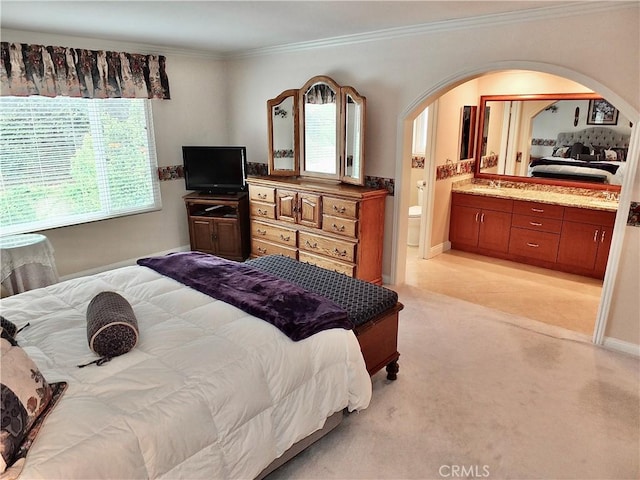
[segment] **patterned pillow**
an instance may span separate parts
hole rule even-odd
[[[137,320],[131,306],[125,298],[114,292],[101,292],[92,299],[87,309],[87,336],[90,348],[96,353],[101,356],[103,361],[98,363],[99,365],[110,358],[124,354],[134,348],[138,340],[138,329]]]
[[[0,459],[0,472],[4,472],[8,466],[12,466],[19,448],[36,420],[49,404],[52,397],[52,388],[46,381],[35,364],[28,356],[25,351],[5,338],[1,338],[0,342],[2,370],[2,377],[0,387],[1,406]]]

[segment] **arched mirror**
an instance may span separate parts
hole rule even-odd
[[[267,101],[269,136],[269,171],[271,175],[286,176],[299,175],[298,118],[298,90],[292,89],[284,92],[274,99]]]
[[[301,102],[300,129],[302,133],[301,140],[302,159],[301,172],[302,176],[321,176],[331,178],[338,178],[340,166],[340,151],[339,147],[341,142],[340,127],[340,87],[331,78],[324,76],[311,78],[300,90]]]
[[[626,154],[629,144],[631,128],[629,120],[621,115],[615,107],[597,94],[585,93],[567,94],[513,95],[494,95],[481,97],[479,117],[479,139],[476,151],[476,177],[535,183],[550,183],[561,185],[595,188],[619,189],[626,170]]]
[[[301,176],[314,178],[331,179],[358,185],[364,185],[364,139],[366,98],[360,95],[353,87],[341,86],[328,76],[314,76],[299,89],[285,91],[274,99],[268,101],[269,139],[269,175]],[[283,108],[286,112],[290,105],[295,110],[297,115],[291,124],[291,117],[282,113]],[[291,149],[293,155],[285,156]]]

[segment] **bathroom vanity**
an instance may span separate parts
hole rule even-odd
[[[617,207],[617,200],[603,196],[603,192],[581,192],[577,189],[570,193],[548,187],[542,189],[524,184],[502,185],[499,188],[477,180],[473,182],[468,181],[453,185],[450,222],[450,239],[452,248],[571,273],[603,279],[606,267]]]

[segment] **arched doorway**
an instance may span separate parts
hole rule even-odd
[[[398,137],[396,171],[396,190],[398,197],[395,203],[392,257],[392,283],[404,283],[406,271],[406,247],[407,218],[405,214],[409,206],[407,188],[403,188],[409,181],[410,171],[411,142],[413,119],[422,111],[447,92],[464,83],[490,73],[508,70],[524,70],[555,75],[578,83],[608,99],[628,118],[635,119],[639,114],[616,94],[603,85],[578,73],[553,65],[524,62],[505,62],[472,71],[463,72],[442,82],[427,91],[401,114],[398,123]],[[631,188],[637,166],[638,129],[637,122],[633,125],[626,176],[622,185],[619,208],[614,229],[613,240],[593,337],[595,343],[602,343],[603,336],[611,300],[616,272],[618,268],[626,219],[630,202]],[[424,209],[426,220],[423,224],[429,224],[433,213],[433,196],[427,193],[424,202]],[[434,190],[426,186],[429,192]]]

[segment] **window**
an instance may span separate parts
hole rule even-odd
[[[61,97],[8,97],[0,97],[0,229],[3,234],[29,232],[155,210],[161,207],[150,103],[148,99],[92,99]]]
[[[426,155],[427,130],[427,123],[428,117],[427,115],[428,109],[426,109],[414,120],[413,129],[413,142],[412,151],[413,155]]]

